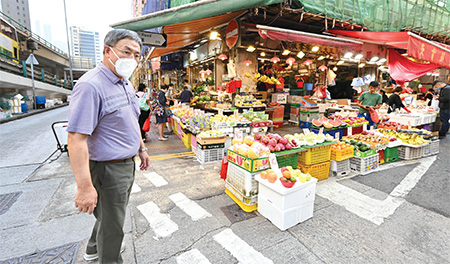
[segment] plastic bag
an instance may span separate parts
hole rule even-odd
[[[370,108],[369,113],[371,118],[374,123],[379,123],[380,121],[378,114],[375,110],[371,109]]]
[[[433,98],[431,102],[431,106],[433,110],[438,111],[439,109],[439,100],[437,100]]]
[[[149,132],[150,128],[150,118],[151,117],[147,118],[143,125],[143,126],[142,130],[146,132]]]
[[[147,96],[145,93],[142,97],[138,98],[139,105],[140,109],[144,111],[148,111],[150,108],[150,107],[147,103]]]

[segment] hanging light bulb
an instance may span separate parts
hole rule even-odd
[[[286,56],[290,54],[290,51],[286,49],[285,49],[282,54],[284,56]]]
[[[345,62],[341,60],[337,62],[337,65],[341,65]]]
[[[247,60],[243,62],[246,66],[248,66],[252,64],[252,63],[248,58]]]
[[[325,57],[324,56],[320,56],[317,60],[320,60],[318,61],[325,59]]]
[[[209,39],[212,40],[216,40],[218,37],[218,32],[216,31],[211,31]]]
[[[270,59],[270,62],[274,63],[278,63],[280,60],[276,55]]]
[[[248,46],[247,50],[248,52],[252,52],[256,50],[256,48],[255,47],[250,45],[251,46]]]
[[[309,59],[308,59],[304,61],[303,64],[308,65],[312,64],[312,61]]]
[[[311,50],[312,52],[316,52],[319,51],[320,47],[318,46],[313,46]]]
[[[295,63],[295,59],[293,57],[289,57],[286,61],[286,64],[287,62],[290,66],[291,65]]]
[[[335,72],[339,69],[335,66],[334,68],[333,68],[334,73]]]
[[[319,68],[319,70],[324,71],[328,69],[327,66],[323,65],[322,64]]]
[[[378,63],[382,63],[386,62],[386,59],[385,58],[381,58],[378,62]]]
[[[224,54],[222,52],[221,56],[220,54],[218,58],[223,61],[229,58]]]
[[[356,60],[361,60],[359,59],[363,58],[363,54],[357,54],[355,57]]]
[[[208,69],[204,72],[208,75],[209,75],[213,72],[209,69]]]
[[[358,65],[359,68],[363,68],[365,65],[365,63],[362,63]]]
[[[301,50],[297,55],[298,58],[302,59],[305,55],[305,52],[304,54]]]
[[[349,59],[353,56],[353,53],[351,52],[347,52],[344,56],[344,58]]]
[[[266,55],[265,52],[261,52],[260,55],[260,56],[264,57]]]
[[[371,62],[375,62],[379,60],[379,57],[375,56],[371,58],[370,61]]]

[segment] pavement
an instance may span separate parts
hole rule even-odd
[[[60,105],[56,105],[52,107],[40,109],[30,109],[27,113],[13,114],[12,117],[8,118],[4,118],[0,119],[0,124],[1,124],[24,118],[48,111],[59,108],[64,107],[69,105],[69,103],[64,103]]]
[[[363,176],[334,177],[318,183],[312,218],[285,231],[281,231],[257,211],[249,213],[243,212],[224,192],[226,183],[219,177],[220,163],[201,165],[175,134],[170,135],[168,141],[158,141],[156,124],[152,123],[150,131],[147,136],[152,167],[147,171],[137,171],[124,226],[126,249],[122,255],[125,263],[300,263],[450,263],[450,200],[448,195],[450,167],[447,163],[450,152],[450,142],[448,138],[441,141],[441,151],[438,156],[406,162],[396,162],[386,165],[382,170]],[[0,264],[13,263],[86,263],[82,257],[95,220],[93,216],[78,212],[74,206],[76,185],[67,153],[56,152],[42,162],[11,167],[7,166],[0,167]],[[282,134],[298,130],[297,126],[286,126],[274,132]]]

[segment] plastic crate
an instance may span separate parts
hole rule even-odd
[[[298,157],[299,153],[298,152],[296,153],[288,154],[279,156],[277,155],[276,154],[277,161],[279,168],[290,166],[295,169],[296,168],[297,168],[298,161]]]
[[[354,148],[353,146],[342,150],[338,150],[331,148],[331,157],[330,155],[331,160],[340,161],[342,161],[350,158],[354,156]]]
[[[330,165],[330,171],[334,174],[332,175],[336,176],[340,177],[349,175],[351,171],[350,164],[350,159],[346,159],[341,161],[331,160]]]
[[[379,164],[379,155],[377,152],[376,154],[371,156],[362,158],[358,157],[356,157],[350,158],[350,166],[351,170],[361,175],[364,175],[372,172],[378,168]]]
[[[182,137],[182,141],[186,147],[186,148],[191,149],[191,134],[189,133],[185,133]]]
[[[399,159],[398,152],[398,147],[394,147],[390,148],[389,147],[384,150],[383,149],[384,157],[384,161],[387,163],[397,161]]]
[[[438,154],[439,152],[439,140],[434,140],[436,141],[432,141],[428,144],[423,146],[423,150],[422,157],[425,157]]]
[[[241,193],[245,196],[253,196],[258,194],[258,184],[254,177],[261,172],[251,173],[232,163],[229,163],[227,171],[227,175],[226,182],[231,184]]]
[[[307,122],[311,122],[315,119],[319,119],[319,112],[300,111],[299,117],[301,121]]]
[[[339,133],[338,139],[340,139],[342,138],[344,133],[344,129],[342,127],[341,129],[325,130],[323,130],[323,134],[328,134],[332,136],[334,138],[336,138],[336,135]],[[312,128],[311,131],[317,134],[319,133],[320,129]]]
[[[291,112],[289,121],[295,123],[299,123],[299,116],[296,114],[292,114]]]
[[[206,145],[200,144],[198,141],[197,144],[197,148],[200,149],[204,150],[217,149],[224,149],[225,147],[225,143],[211,144],[204,144]]]
[[[398,155],[400,159],[409,160],[420,158],[422,157],[423,153],[423,148],[422,146],[418,147],[403,146],[399,146],[398,149]]]
[[[325,162],[329,162],[331,157],[331,149],[332,144],[331,144],[320,146],[308,148],[306,152],[303,152],[299,153],[299,157],[298,162],[305,165],[311,165]]]
[[[385,159],[384,152],[383,150],[379,150],[378,152],[379,158],[379,164],[381,165],[385,163]]]
[[[197,148],[196,153],[197,160],[202,164],[208,164],[212,163],[221,162],[224,156],[224,148],[212,149],[203,150],[199,148]]]
[[[273,124],[273,128],[277,128],[276,129],[284,127],[283,126],[283,121],[274,121]]]
[[[312,177],[317,178],[319,182],[320,181],[328,178],[329,177],[330,165],[330,161],[326,162],[325,162],[309,166],[301,163],[298,163],[298,168],[304,173],[309,173]]]

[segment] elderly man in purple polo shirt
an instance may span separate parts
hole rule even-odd
[[[89,261],[97,260],[101,263],[123,263],[121,252],[125,249],[122,245],[125,214],[135,174],[135,164],[134,157],[138,152],[141,161],[140,170],[146,170],[149,166],[149,159],[146,148],[140,134],[138,121],[140,110],[134,88],[128,79],[136,67],[139,60],[142,44],[141,40],[135,32],[121,29],[109,31],[105,38],[104,55],[103,62],[82,76],[73,90],[69,111],[68,140],[70,159],[77,184],[77,191],[75,199],[75,206],[82,212],[94,213],[96,220],[91,237],[88,244],[84,258]]]

